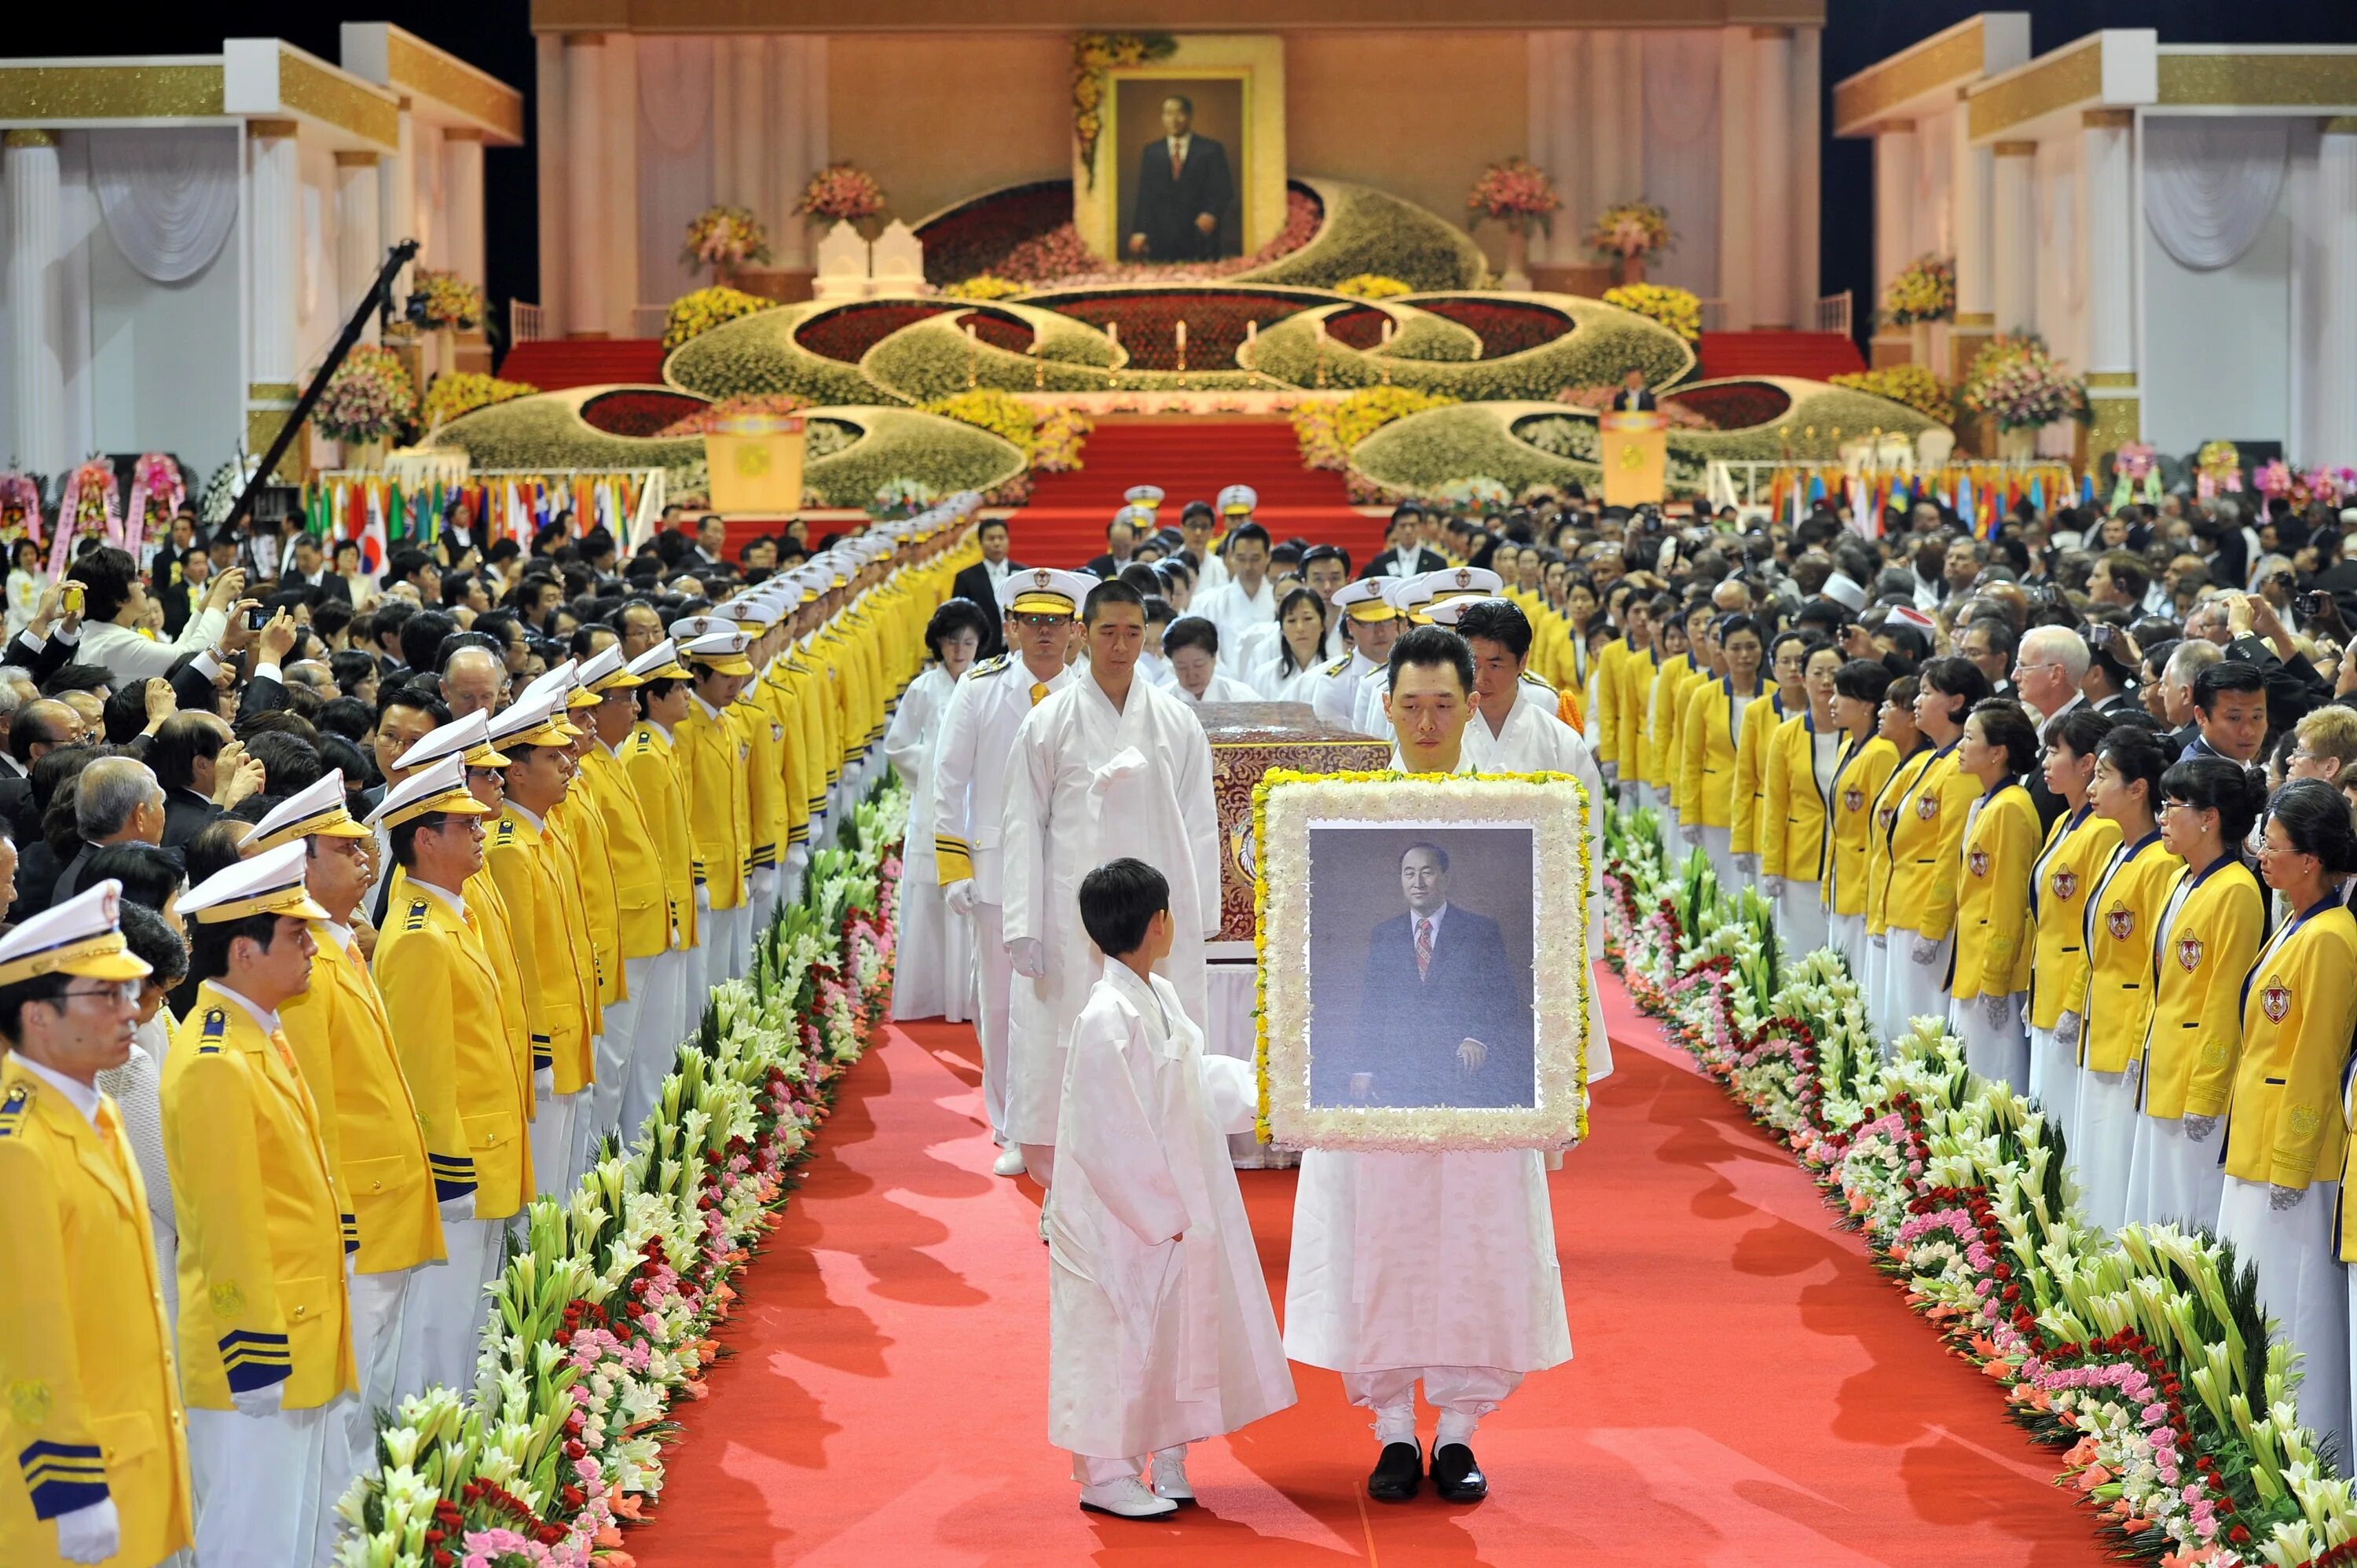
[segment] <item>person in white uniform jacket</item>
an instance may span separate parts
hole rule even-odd
[[[1456,598],[1489,596],[1500,594],[1503,581],[1497,573],[1486,568],[1457,567],[1385,582],[1383,594],[1402,618],[1403,627],[1432,622],[1427,607]],[[1386,739],[1394,736],[1386,705],[1389,684],[1389,669],[1378,668],[1361,682],[1351,723],[1361,733]]]
[[[1253,1126],[1258,1099],[1255,1074],[1246,1061],[1210,1054],[1173,986],[1152,971],[1172,950],[1177,934],[1168,878],[1146,862],[1124,857],[1090,871],[1078,889],[1080,924],[1105,961],[1074,1026],[1058,1120],[1055,1199],[1049,1223],[1050,1294],[1049,1438],[1071,1452],[1083,1509],[1132,1518],[1161,1517],[1196,1499],[1184,1464],[1187,1447],[1292,1405],[1297,1398],[1225,1140]]]
[[[1019,1176],[1026,1168],[1012,1131],[1008,1110],[1012,982],[1003,929],[1001,828],[1009,763],[1018,728],[1039,703],[1081,678],[1070,664],[1069,645],[1077,639],[1076,609],[1095,579],[1084,574],[1033,569],[1011,575],[998,589],[1010,653],[973,666],[953,686],[936,746],[932,832],[937,874],[948,909],[972,921],[985,1109],[995,1140],[1002,1148],[993,1169],[1001,1176]]]
[[[974,945],[970,920],[947,909],[931,832],[910,834],[899,889],[899,913],[892,1015],[895,1019],[940,1016],[952,1023],[970,1016],[974,989]],[[972,665],[990,629],[985,612],[969,599],[951,598],[935,610],[926,628],[926,643],[937,661],[918,675],[902,694],[883,742],[885,755],[909,786],[909,820],[923,825],[936,819],[934,750],[951,697],[959,680]]]
[[[1318,716],[1343,727],[1355,727],[1357,697],[1364,681],[1385,665],[1391,647],[1406,622],[1385,595],[1385,585],[1395,579],[1370,577],[1356,580],[1336,592],[1333,602],[1347,629],[1352,651],[1318,668],[1311,688],[1311,703]]]
[[[1377,1153],[1312,1149],[1302,1155],[1287,1281],[1286,1348],[1292,1359],[1340,1371],[1347,1398],[1373,1412],[1381,1455],[1367,1485],[1370,1497],[1392,1502],[1414,1497],[1425,1471],[1413,1402],[1418,1380],[1439,1414],[1430,1468],[1436,1489],[1446,1501],[1478,1501],[1489,1487],[1469,1444],[1480,1420],[1511,1394],[1527,1373],[1559,1365],[1572,1355],[1541,1150]],[[1441,628],[1415,628],[1393,647],[1389,711],[1398,737],[1394,767],[1417,773],[1472,773],[1477,768],[1466,743],[1474,682],[1471,660],[1462,639]]]
[[[1219,628],[1223,646],[1242,646],[1255,627],[1274,623],[1276,601],[1274,586],[1267,576],[1271,542],[1265,529],[1248,521],[1230,533],[1225,553],[1231,580],[1215,588],[1199,589],[1189,606],[1189,613],[1209,619]]]
[[[1087,873],[1124,851],[1153,865],[1170,881],[1178,929],[1176,947],[1160,967],[1190,1018],[1207,1015],[1203,944],[1220,925],[1219,833],[1209,743],[1200,722],[1182,701],[1135,676],[1144,633],[1144,599],[1127,585],[1104,582],[1087,595],[1083,621],[1089,653],[1078,679],[1042,700],[1018,728],[1007,769],[1001,823],[1004,939],[1016,976],[1010,1008],[1009,1130],[1033,1176],[1052,1187],[1052,1153],[1069,1035],[1098,972],[1078,918],[1077,886]]]
[[[1217,628],[1205,618],[1190,615],[1175,620],[1163,636],[1163,650],[1174,674],[1173,683],[1163,689],[1192,707],[1209,703],[1259,703],[1263,694],[1250,685],[1221,671],[1219,657],[1222,637]]]

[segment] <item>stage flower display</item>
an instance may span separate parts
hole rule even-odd
[[[1075,140],[1091,190],[1095,187],[1095,152],[1103,130],[1103,109],[1108,97],[1110,69],[1132,67],[1168,59],[1177,49],[1178,40],[1169,34],[1102,33],[1084,32],[1072,36],[1071,97]]]
[[[1886,286],[1881,296],[1881,317],[1886,325],[1902,325],[1953,319],[1956,306],[1956,289],[1953,261],[1948,257],[1927,253],[1902,269]]]
[[[778,307],[777,302],[722,285],[716,285],[680,295],[668,308],[662,341],[666,352],[676,349],[698,336],[729,321]]]
[[[2242,460],[2239,449],[2233,441],[2215,439],[2204,443],[2199,450],[2195,461],[2198,495],[2201,499],[2207,499],[2220,494],[2238,494],[2244,489]]]
[[[409,308],[413,321],[427,330],[475,330],[482,326],[486,306],[484,291],[455,272],[420,268],[414,270]]]
[[[200,521],[209,527],[226,520],[237,498],[258,467],[260,453],[219,465],[209,478],[199,498],[198,508]]]
[[[354,349],[329,379],[311,419],[322,435],[338,441],[364,443],[394,439],[417,418],[418,400],[408,371],[399,357],[389,349],[364,345]]]
[[[1361,299],[1380,299],[1395,297],[1415,292],[1411,285],[1399,279],[1378,274],[1359,274],[1334,285],[1334,292]]]
[[[1473,228],[1485,220],[1501,222],[1512,231],[1527,233],[1534,227],[1543,231],[1551,229],[1552,216],[1562,205],[1545,172],[1520,156],[1489,166],[1467,193],[1468,228]]]
[[[886,209],[886,193],[873,177],[846,162],[834,164],[813,175],[794,207],[795,213],[832,221],[856,222],[882,215]]]
[[[1026,293],[1028,285],[1003,276],[985,272],[943,287],[942,293],[948,297],[979,301],[995,300]]]
[[[627,1564],[621,1526],[642,1519],[663,1487],[662,1442],[675,1431],[719,1349],[715,1335],[737,1305],[735,1281],[787,1199],[791,1168],[808,1158],[845,1069],[860,1058],[884,1017],[896,938],[893,913],[908,795],[896,782],[879,786],[854,812],[843,845],[813,854],[802,902],[783,909],[759,942],[748,977],[717,987],[645,1125],[627,1151],[610,1146],[569,1195],[540,1197],[494,1287],[473,1389],[432,1389],[393,1410],[376,1434],[376,1465],[339,1502],[338,1568],[454,1568],[459,1563]]]
[[[430,430],[479,408],[537,393],[541,389],[529,383],[501,380],[480,372],[445,372],[430,382],[421,408],[422,423]]]
[[[11,546],[18,538],[30,538],[38,546],[44,538],[43,518],[38,485],[29,474],[14,469],[0,473],[0,544]]]
[[[136,556],[145,539],[159,537],[168,530],[170,520],[185,500],[185,482],[178,461],[166,453],[144,453],[135,464],[133,483],[124,510],[125,547]]]
[[[1689,343],[1697,342],[1702,332],[1701,301],[1693,292],[1671,285],[1635,283],[1617,285],[1607,290],[1602,296],[1606,302],[1660,322]]]
[[[1952,423],[1956,413],[1949,386],[1926,367],[1910,363],[1835,374],[1830,383],[1891,399],[1943,424]]]
[[[1648,255],[1671,249],[1675,241],[1663,208],[1639,200],[1609,208],[1599,216],[1587,235],[1587,247],[1597,255],[1620,261],[1639,261]]]
[[[1351,450],[1368,435],[1396,419],[1458,402],[1453,397],[1397,387],[1363,388],[1334,400],[1305,402],[1294,407],[1289,415],[1306,467],[1326,469],[1346,469]]]
[[[2040,336],[1996,336],[1975,354],[1958,392],[1964,411],[1992,417],[2000,431],[2035,429],[2066,419],[2088,420],[2090,413],[2083,381],[2067,373]]]
[[[1669,428],[1704,430],[1718,428],[1715,422],[1679,398],[1664,395],[1657,399],[1657,412],[1662,414]],[[1566,389],[1556,394],[1555,401],[1593,413],[1602,413],[1609,410],[1612,400],[1622,389],[1617,385],[1592,385]],[[1592,441],[1586,455],[1591,458],[1595,456]]]
[[[1780,952],[1771,908],[1751,890],[1728,897],[1699,851],[1673,866],[1649,810],[1607,817],[1606,950],[1634,997],[1800,1163],[1918,1312],[1999,1388],[2012,1419],[2058,1455],[2057,1484],[2081,1493],[2109,1548],[2125,1559],[2166,1565],[2339,1564],[2357,1527],[2351,1489],[2294,1416],[2295,1359],[2258,1308],[2253,1273],[2210,1236],[2162,1225],[2128,1225],[2109,1239],[2083,1219],[2060,1133],[2038,1104],[1968,1071],[1961,1042],[1927,1018],[1907,1037],[1878,1047],[1846,966],[1830,950],[1793,958]]]
[[[702,436],[715,430],[726,420],[747,417],[781,417],[795,414],[812,406],[810,400],[789,392],[746,395],[722,399],[664,425],[653,434],[663,438]]]
[[[690,267],[712,267],[716,280],[742,265],[768,262],[770,254],[764,229],[749,209],[716,204],[688,222],[682,260]],[[830,169],[814,177],[813,185],[834,172]]]

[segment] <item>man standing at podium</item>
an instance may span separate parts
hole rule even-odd
[[[1625,372],[1621,388],[1612,398],[1610,407],[1613,412],[1650,412],[1657,409],[1655,395],[1647,388],[1642,370],[1632,368]]]
[[[1193,132],[1191,98],[1175,92],[1164,99],[1160,109],[1165,135],[1143,147],[1135,181],[1132,224],[1126,248],[1131,258],[1161,261],[1211,260],[1221,255],[1221,223],[1234,198],[1234,186],[1225,149],[1222,143]]]

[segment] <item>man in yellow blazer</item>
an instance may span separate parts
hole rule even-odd
[[[371,833],[349,815],[341,771],[332,769],[317,783],[283,800],[248,833],[241,852],[250,857],[293,843],[303,846],[307,891],[328,917],[314,931],[318,946],[309,988],[280,1007],[281,1025],[298,1057],[326,1055],[333,1061],[334,1099],[317,1109],[339,1127],[336,1151],[351,1214],[345,1244],[353,1349],[361,1394],[347,1413],[341,1474],[356,1473],[369,1460],[374,1435],[370,1412],[424,1391],[398,1385],[397,1371],[402,1311],[411,1284],[423,1267],[446,1257],[425,1137],[377,990],[351,924],[371,876],[364,848]]]
[[[627,669],[618,642],[595,654],[576,671],[578,690],[594,697],[594,703],[573,716],[587,731],[578,749],[574,795],[583,807],[594,809],[603,828],[616,906],[619,960],[624,970],[621,999],[608,1005],[593,1099],[592,1127],[619,1130],[626,1146],[640,1123],[623,1119],[622,1098],[637,1056],[650,1038],[675,1045],[683,1034],[678,1024],[682,997],[673,980],[677,969],[658,964],[672,948],[672,926],[661,846],[616,748],[628,743],[637,717],[632,693],[644,682]]]
[[[350,1326],[341,1222],[315,1103],[301,1077],[277,1011],[309,987],[316,944],[311,927],[328,916],[305,890],[305,848],[291,843],[221,870],[182,896],[178,908],[190,924],[190,974],[202,982],[174,1040],[159,1088],[164,1140],[179,1230],[179,1359],[197,1496],[195,1549],[199,1563],[293,1563],[312,1561],[345,1477],[329,1474],[330,1460],[344,1457],[328,1434],[347,1422],[358,1386]]]
[[[743,975],[749,957],[751,933],[747,905],[747,870],[751,843],[750,800],[747,773],[751,749],[727,711],[753,671],[744,656],[749,641],[741,631],[727,630],[700,634],[683,647],[683,659],[694,676],[688,711],[673,736],[687,780],[690,826],[695,848],[698,908],[711,917],[705,939],[706,987]]]
[[[484,805],[468,790],[464,757],[451,753],[391,788],[368,824],[385,830],[403,880],[374,952],[373,971],[395,1047],[421,1119],[444,1232],[446,1261],[423,1266],[404,1302],[396,1378],[402,1387],[469,1386],[486,1310],[481,1289],[497,1263],[498,1242],[507,1222],[533,1197],[528,1081],[518,1077],[494,965],[486,951],[475,903],[467,891],[481,869]]]
[[[0,1215],[5,1215],[8,1262],[0,1272],[0,1561],[18,1568],[107,1563],[146,1568],[191,1543],[191,1493],[186,1429],[144,1187],[115,1103],[95,1087],[96,1074],[127,1061],[145,962],[127,951],[116,923],[121,885],[107,879],[0,936]]]
[[[657,961],[653,988],[673,999],[668,1018],[643,1028],[622,1095],[621,1125],[636,1129],[652,1107],[662,1082],[675,1062],[678,1044],[700,1019],[705,995],[694,870],[694,850],[688,822],[684,780],[674,756],[673,734],[692,702],[690,672],[677,661],[675,643],[666,638],[625,666],[630,675],[641,683],[632,692],[637,717],[616,754],[636,793],[661,864],[670,947]]]

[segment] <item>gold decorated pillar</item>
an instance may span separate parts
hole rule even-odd
[[[71,463],[64,426],[63,326],[58,265],[61,231],[59,134],[47,129],[7,130],[0,173],[5,175],[10,241],[6,262],[7,366],[11,382],[14,426],[9,433],[16,459],[33,473],[59,474]]]
[[[2136,240],[2133,170],[2134,111],[2104,107],[2082,112],[2080,171],[2081,219],[2086,261],[2086,377],[2093,416],[2088,439],[2089,462],[2137,437],[2140,428],[2140,403],[2135,351],[2136,276],[2132,248]]]

